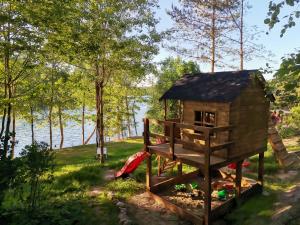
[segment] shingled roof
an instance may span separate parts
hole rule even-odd
[[[177,81],[175,83],[160,99],[192,100],[196,101],[217,102],[232,102],[235,98],[239,96],[243,89],[244,89],[248,86],[250,79],[250,74],[257,73],[261,73],[257,70],[245,70],[241,71],[231,71],[223,72],[207,73],[187,74]]]

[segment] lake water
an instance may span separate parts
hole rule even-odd
[[[64,147],[70,147],[80,145],[82,144],[81,129],[81,124],[77,122],[71,120],[66,123],[64,130]],[[18,156],[20,152],[25,145],[31,145],[31,129],[30,124],[25,121],[17,120],[16,127],[16,139],[18,142],[15,148],[15,156]],[[49,143],[49,126],[35,126],[35,138],[38,142],[42,141],[48,143]],[[139,105],[140,109],[136,113],[136,118],[138,135],[142,135],[143,129],[143,125],[142,120],[145,116],[147,109],[147,105],[143,103]],[[60,141],[60,132],[58,127],[53,127],[53,147],[58,149]],[[89,136],[95,127],[95,123],[91,121],[86,121],[85,126],[85,139]],[[95,143],[96,139],[95,133],[92,138],[88,144]]]

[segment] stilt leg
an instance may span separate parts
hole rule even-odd
[[[182,163],[179,163],[177,166],[177,168],[178,176],[182,176]]]
[[[151,184],[152,170],[152,153],[147,159],[147,163],[146,178],[146,187],[148,191],[150,191],[152,183]]]
[[[241,195],[241,188],[242,172],[242,165],[243,161],[238,161],[236,164],[236,175],[235,182],[236,196],[238,199]]]
[[[264,152],[263,152],[259,154],[258,169],[258,180],[263,187],[263,183],[264,167]]]
[[[161,168],[161,156],[159,156],[157,157],[158,163],[158,174],[156,175],[161,176],[161,171],[162,173]]]
[[[207,168],[205,172],[205,199],[204,205],[205,221],[205,225],[210,225],[211,223],[211,172],[210,168]]]

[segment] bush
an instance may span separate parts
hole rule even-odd
[[[39,143],[35,142],[34,144],[25,146],[21,153],[21,158],[22,164],[21,171],[19,179],[22,184],[21,187],[28,186],[29,190],[26,194],[26,191],[22,194],[26,196],[25,201],[25,206],[30,212],[34,212],[39,203],[45,196],[43,192],[43,189],[45,186],[53,181],[54,163],[54,151],[50,150],[47,144],[43,142]],[[26,189],[20,189],[23,191]]]
[[[279,128],[279,132],[281,137],[283,138],[287,138],[292,137],[299,134],[299,129],[296,128],[291,126],[282,126],[280,127]]]
[[[296,127],[299,131],[300,127],[300,105],[296,106],[291,109],[291,114],[288,119],[290,124],[291,124]]]

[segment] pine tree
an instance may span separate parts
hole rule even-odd
[[[172,6],[172,10],[168,11],[168,13],[175,23],[175,26],[167,32],[169,39],[176,42],[177,46],[170,45],[169,48],[183,56],[195,59],[200,62],[209,63],[211,66],[211,72],[214,72],[216,67],[221,67],[225,65],[224,59],[227,54],[230,54],[231,49],[227,45],[227,39],[222,36],[223,33],[226,33],[232,30],[232,23],[228,16],[223,10],[228,7],[236,7],[235,4],[227,4],[227,2],[222,0],[181,0],[181,7]]]

